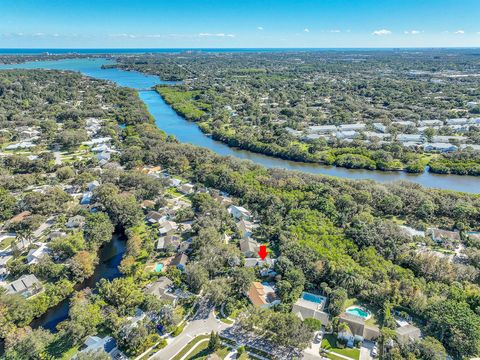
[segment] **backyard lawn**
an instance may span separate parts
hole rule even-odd
[[[328,350],[351,358],[357,360],[359,359],[360,353],[359,349],[353,348],[354,349],[344,348],[338,348],[336,338],[333,334],[327,334],[322,341],[321,347]],[[327,357],[333,359],[338,359],[341,358],[333,354],[328,354]]]
[[[7,248],[15,241],[15,237],[7,237],[0,240],[0,250],[3,250]]]

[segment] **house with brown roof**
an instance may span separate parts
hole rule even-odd
[[[460,232],[456,231],[451,231],[434,228],[429,228],[431,229],[427,229],[426,234],[431,237],[432,240],[444,248],[452,250],[456,249],[461,243],[461,237]]]
[[[263,308],[267,308],[271,307],[280,303],[280,300],[276,294],[274,289],[271,285],[267,283],[253,282],[250,287],[248,291],[247,295],[252,304],[256,307]]]
[[[9,223],[14,224],[19,223],[23,221],[29,216],[31,215],[31,212],[29,211],[24,211],[14,216],[10,219],[8,221]]]
[[[433,240],[438,243],[453,243],[460,242],[461,240],[460,233],[456,231],[452,231],[444,230],[436,228],[429,228],[431,229],[427,229],[427,235],[431,236],[432,240]]]

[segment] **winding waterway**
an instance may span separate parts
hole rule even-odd
[[[102,279],[112,280],[122,276],[122,274],[118,268],[126,249],[126,240],[119,234],[114,234],[111,241],[104,245],[99,252],[99,263],[96,267],[94,273],[91,277],[76,285],[74,290],[78,291],[87,288],[94,289],[98,281]],[[42,327],[56,333],[56,326],[61,322],[68,318],[70,298],[66,298],[58,304],[50,309],[41,316],[33,320],[30,326],[34,328]]]
[[[151,90],[146,90],[157,84],[169,84],[153,75],[145,75],[137,72],[114,69],[101,69],[102,65],[115,63],[111,60],[105,59],[68,59],[64,60],[25,63],[9,65],[0,65],[0,70],[17,68],[28,69],[34,69],[39,68],[77,71],[92,77],[112,81],[121,86],[126,86],[139,90],[140,97],[146,104],[150,112],[154,116],[156,125],[167,133],[175,136],[179,141],[192,144],[210,149],[221,155],[228,156],[233,156],[243,159],[247,159],[266,167],[293,170],[316,174],[321,174],[352,179],[368,179],[383,182],[390,182],[400,180],[406,180],[420,184],[426,187],[476,193],[480,193],[480,177],[436,174],[426,172],[422,174],[410,174],[403,172],[390,172],[349,169],[331,166],[326,166],[318,164],[304,163],[285,160],[230,147],[203,134],[195,124],[186,120],[180,116],[155,92]]]

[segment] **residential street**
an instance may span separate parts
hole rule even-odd
[[[212,330],[216,332],[220,332],[226,329],[230,326],[222,322],[215,318],[212,307],[204,305],[201,305],[195,316],[193,318],[188,324],[180,335],[174,338],[167,338],[168,345],[163,349],[153,355],[148,359],[155,359],[162,360],[171,359],[193,339],[198,335],[209,334]]]

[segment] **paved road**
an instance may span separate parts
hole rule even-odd
[[[62,164],[62,160],[60,152],[56,151],[54,152],[53,153],[55,159],[55,163],[56,165],[60,165]]]
[[[191,321],[186,326],[181,334],[174,338],[170,338],[166,347],[153,355],[148,359],[165,360],[171,359],[193,339],[199,335],[212,333],[210,331],[220,332],[230,326],[216,319],[213,313],[213,308],[206,306],[200,306],[200,309]]]
[[[315,337],[315,338],[311,344],[305,349],[304,350],[302,355],[303,355],[302,359],[307,360],[319,360],[324,358],[320,355],[321,339],[316,337],[317,333],[316,332]]]

